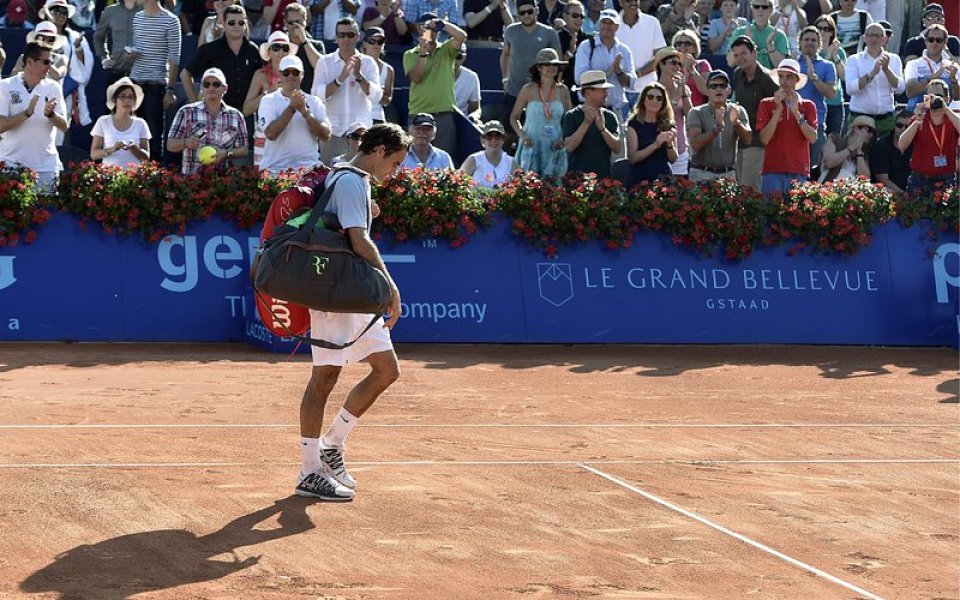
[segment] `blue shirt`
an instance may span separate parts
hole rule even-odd
[[[431,150],[430,154],[425,162],[421,163],[411,147],[401,167],[410,170],[418,168],[431,169],[450,169],[454,168],[453,162],[451,156],[444,150],[431,146]]]
[[[578,83],[583,72],[590,70],[601,70],[607,72],[607,81],[614,86],[608,89],[607,108],[618,108],[626,103],[625,91],[618,78],[611,70],[611,66],[617,55],[621,55],[620,67],[630,80],[627,87],[632,88],[636,79],[636,75],[632,53],[629,47],[615,37],[613,47],[607,48],[598,37],[588,39],[580,43],[576,51],[575,72],[576,79]],[[582,93],[578,92],[582,101]]]
[[[808,80],[806,85],[798,90],[798,94],[803,98],[809,100],[814,103],[817,113],[818,123],[822,125],[825,121],[826,109],[826,99],[816,87],[813,81],[809,79],[806,60],[801,56],[798,61],[800,66],[801,73],[808,74]],[[821,81],[827,84],[837,85],[837,74],[834,64],[817,56],[816,58],[812,60],[814,72]]]

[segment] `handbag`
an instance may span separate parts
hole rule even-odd
[[[339,177],[329,182],[317,204],[307,212],[303,211],[274,230],[274,235],[262,242],[251,267],[251,277],[254,289],[272,298],[326,312],[373,314],[372,318],[357,340],[386,312],[392,296],[388,279],[379,269],[354,253],[346,235],[340,231],[335,217],[324,212]],[[292,335],[298,339],[324,348],[343,349],[355,343],[356,339],[345,344],[337,344],[323,340]]]

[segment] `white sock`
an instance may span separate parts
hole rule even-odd
[[[343,447],[345,443],[346,438],[357,423],[359,418],[349,413],[345,408],[341,408],[334,418],[330,427],[322,438],[323,445],[327,447]]]
[[[302,462],[301,473],[305,475],[310,473],[317,469],[320,465],[319,454],[319,438],[311,438],[301,437],[300,444],[302,456]]]

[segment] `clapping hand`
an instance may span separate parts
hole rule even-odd
[[[659,133],[656,140],[658,147],[662,146],[666,144],[668,145],[673,143],[676,138],[676,131],[672,130],[663,131]]]
[[[58,98],[54,97],[49,99],[45,102],[43,112],[44,116],[49,117],[53,115],[57,103],[57,99]]]
[[[25,112],[30,116],[30,115],[34,114],[35,110],[36,110],[36,106],[39,100],[39,95],[33,95],[30,100],[27,108]]]
[[[290,105],[296,111],[301,113],[301,114],[305,112],[307,108],[306,101],[306,95],[302,90],[296,89],[291,96],[290,101]]]

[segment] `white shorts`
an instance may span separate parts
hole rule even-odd
[[[393,350],[390,332],[384,325],[382,316],[352,346],[342,350],[333,350],[315,346],[311,346],[313,364],[319,366],[339,366],[362,361],[372,354]],[[370,321],[372,314],[332,313],[310,310],[311,324],[310,336],[340,344],[352,341]]]

